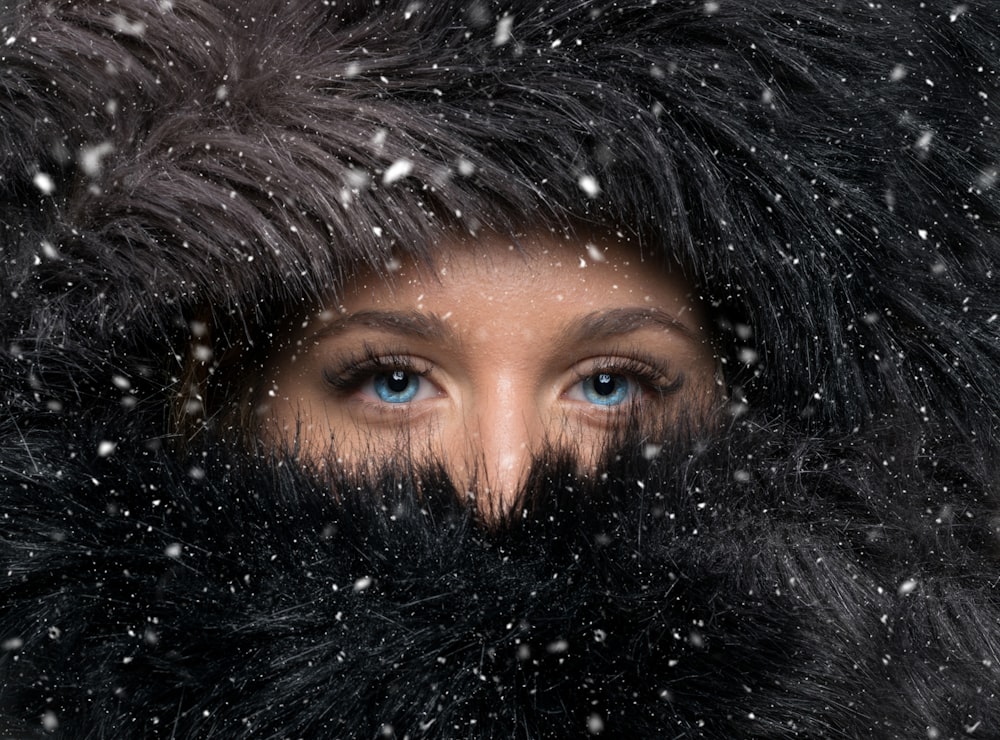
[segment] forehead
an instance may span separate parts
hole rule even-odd
[[[467,315],[490,324],[516,317],[531,324],[566,316],[622,307],[648,307],[666,311],[696,330],[701,321],[692,288],[677,271],[670,273],[661,265],[642,258],[638,248],[618,239],[591,237],[569,239],[542,231],[515,238],[489,233],[476,237],[457,238],[437,245],[430,263],[398,262],[387,276],[369,272],[359,274],[347,284],[339,307],[341,312],[406,308],[446,315],[459,322]]]

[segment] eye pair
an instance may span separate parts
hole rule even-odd
[[[376,373],[359,389],[363,394],[388,404],[405,404],[434,397],[436,391],[431,383],[417,373],[398,368],[387,372]],[[583,401],[600,406],[617,406],[635,397],[640,390],[638,382],[622,374],[601,371],[587,376],[572,386],[567,395],[574,400]]]

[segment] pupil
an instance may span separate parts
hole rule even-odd
[[[395,370],[390,375],[387,381],[387,387],[394,393],[399,393],[405,390],[409,384],[409,380],[407,377],[405,372],[401,370]]]
[[[597,393],[604,396],[611,395],[616,390],[616,385],[611,374],[605,373],[599,373],[593,387]]]

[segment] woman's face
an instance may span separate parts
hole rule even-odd
[[[722,396],[704,318],[686,282],[640,260],[637,252],[612,240],[568,241],[547,233],[535,233],[514,244],[497,234],[443,245],[432,267],[403,262],[388,280],[373,273],[358,275],[339,301],[308,317],[271,361],[258,402],[264,438],[270,444],[296,446],[305,458],[321,465],[329,454],[351,466],[406,453],[440,458],[458,487],[473,488],[481,511],[494,513],[509,506],[534,457],[547,444],[573,451],[585,465],[593,463],[609,435],[637,414],[654,426],[684,421],[706,424]]]

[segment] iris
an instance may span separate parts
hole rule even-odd
[[[420,377],[402,370],[394,370],[389,373],[380,374],[373,377],[373,389],[378,398],[383,402],[395,404],[407,403],[416,396],[420,386]]]
[[[586,400],[595,404],[607,406],[619,405],[629,397],[631,388],[629,380],[625,376],[601,372],[590,376],[582,381],[582,391]]]

